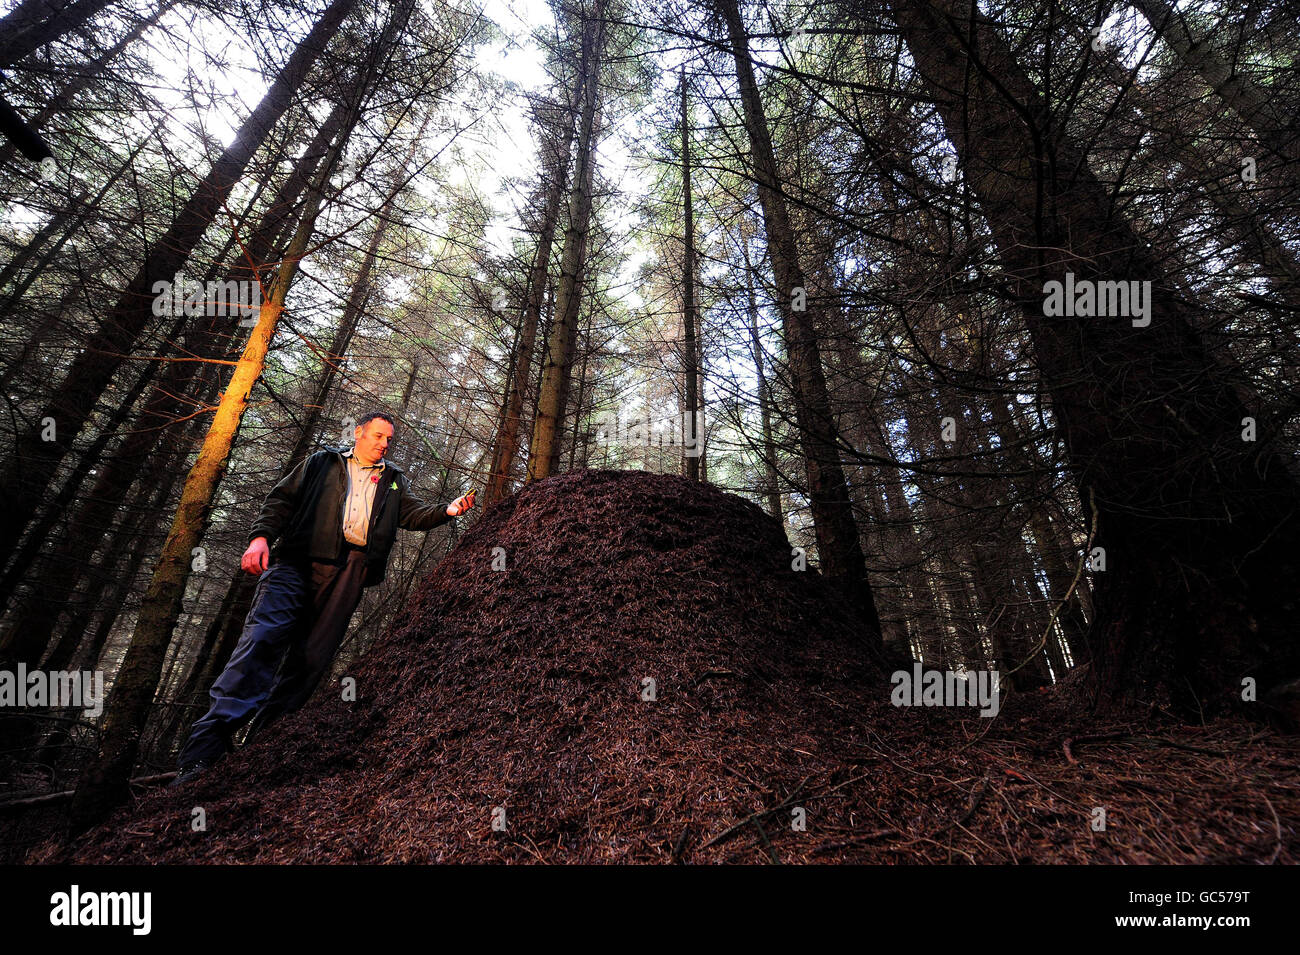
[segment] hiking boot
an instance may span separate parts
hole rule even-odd
[[[182,767],[175,778],[169,785],[172,787],[179,786],[193,779],[211,767],[212,763],[206,760],[201,760],[194,763]]]

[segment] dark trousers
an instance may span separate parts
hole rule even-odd
[[[328,672],[362,594],[366,572],[364,551],[347,545],[337,564],[277,562],[261,574],[241,636],[227,665],[210,690],[212,706],[195,724],[178,760],[182,767],[202,760],[210,763],[230,750],[235,732],[252,717],[258,731],[277,717],[302,706]]]

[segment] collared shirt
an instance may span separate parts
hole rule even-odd
[[[386,463],[382,460],[373,466],[362,466],[353,455],[353,450],[349,449],[344,454],[348,479],[348,488],[343,510],[343,532],[345,540],[357,546],[365,546],[375,494]]]

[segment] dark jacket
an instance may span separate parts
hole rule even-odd
[[[313,453],[283,478],[269,494],[250,533],[249,541],[264,536],[272,547],[272,555],[280,560],[333,561],[339,556],[343,542],[343,510],[347,493],[346,462],[341,449],[324,449]],[[398,528],[416,531],[429,530],[453,519],[446,514],[447,504],[425,505],[411,494],[405,472],[386,459],[373,503],[367,537],[365,586],[377,585],[384,579],[388,557]]]

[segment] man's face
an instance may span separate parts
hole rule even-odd
[[[369,466],[378,463],[384,456],[394,434],[393,427],[383,419],[375,418],[355,428],[354,456],[363,465]]]

